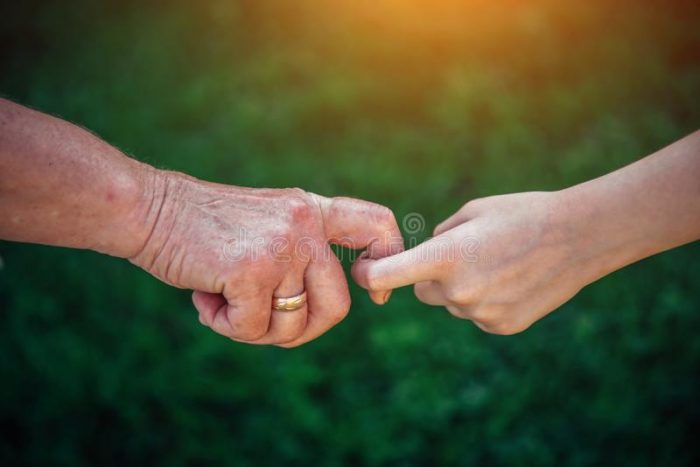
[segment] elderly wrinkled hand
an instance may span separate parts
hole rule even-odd
[[[202,323],[217,332],[238,341],[259,344],[276,344],[288,347],[299,345],[322,334],[344,318],[350,306],[348,287],[342,266],[330,246],[336,244],[355,249],[367,248],[367,257],[378,258],[400,252],[403,248],[403,242],[392,212],[383,206],[351,198],[327,198],[297,189],[250,189],[204,182],[178,173],[162,172],[157,179],[155,192],[164,194],[152,209],[158,209],[156,222],[143,249],[130,260],[165,282],[175,286],[194,290],[193,299]],[[273,297],[294,297],[306,291],[306,302],[289,311],[273,309]],[[387,302],[390,291],[378,291],[371,294],[374,301],[380,304]]]

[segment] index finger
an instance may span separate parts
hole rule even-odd
[[[446,238],[437,237],[429,240],[419,245],[414,248],[392,256],[379,259],[361,258],[352,266],[352,276],[359,285],[369,290],[388,290],[424,281],[435,280],[439,281],[445,275],[445,254],[449,254],[445,247],[449,248]]]

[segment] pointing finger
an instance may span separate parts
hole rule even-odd
[[[446,260],[449,254],[450,242],[448,238],[438,237],[429,240],[412,249],[396,255],[376,260],[368,259],[360,259],[353,265],[352,272],[353,277],[359,285],[370,290],[387,290],[424,281],[439,280],[445,275],[448,263]]]

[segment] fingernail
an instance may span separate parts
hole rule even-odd
[[[392,291],[390,290],[385,293],[382,299],[382,303],[385,304],[388,302],[392,293]]]

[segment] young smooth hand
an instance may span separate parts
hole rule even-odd
[[[511,334],[521,331],[569,299],[593,278],[592,271],[584,271],[586,256],[581,255],[568,237],[569,227],[559,221],[561,211],[565,209],[557,194],[536,192],[490,197],[470,202],[436,228],[433,238],[412,249],[392,257],[376,261],[362,260],[354,265],[353,276],[359,284],[370,290],[390,289],[415,283],[415,295],[426,304],[445,306],[453,316],[471,320],[484,331],[500,334]]]
[[[384,290],[414,284],[417,297],[427,304],[444,306],[455,316],[471,320],[484,331],[500,334],[513,334],[523,330],[567,301],[588,284],[632,262],[700,238],[700,132],[695,132],[650,156],[602,177],[556,192],[531,192],[489,197],[469,202],[435,229],[433,238],[414,248],[395,256],[378,260],[364,259],[353,265],[353,275],[357,282],[370,290]]]

